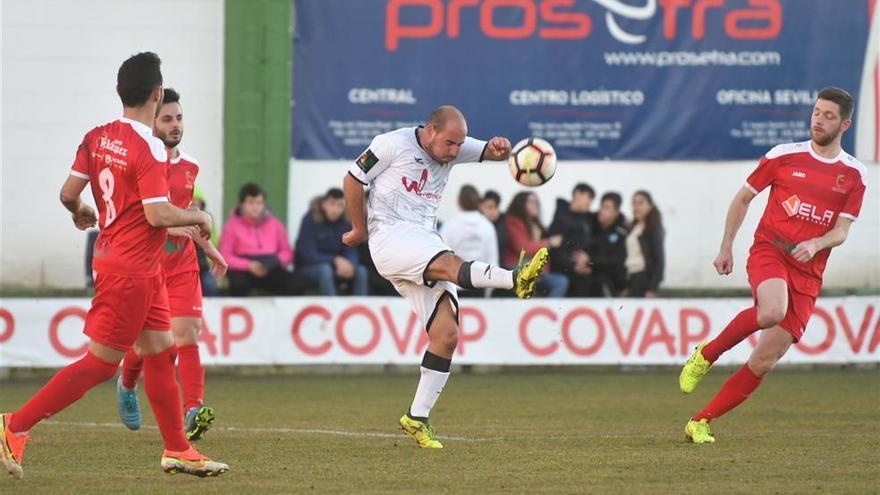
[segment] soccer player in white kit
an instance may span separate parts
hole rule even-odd
[[[458,303],[456,285],[465,289],[482,288],[513,289],[519,298],[529,298],[533,294],[536,281],[548,259],[546,247],[539,250],[527,264],[522,257],[516,270],[508,270],[479,261],[466,261],[455,255],[436,232],[436,213],[453,164],[505,160],[510,156],[511,144],[506,137],[494,137],[487,142],[468,137],[466,119],[456,107],[442,106],[432,112],[425,126],[402,128],[375,137],[368,148],[351,167],[344,180],[345,199],[352,222],[352,229],[343,235],[343,243],[354,247],[368,238],[370,253],[380,274],[391,282],[399,293],[408,300],[429,335],[429,344],[422,361],[420,382],[410,409],[399,421],[401,429],[423,448],[443,448],[427,419],[446,382],[458,336]],[[364,188],[367,184],[371,188],[365,216]]]

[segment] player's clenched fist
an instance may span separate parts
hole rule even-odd
[[[346,245],[352,247],[356,247],[362,243],[366,236],[365,230],[357,229],[353,228],[352,230],[343,234],[342,238],[342,242]]]
[[[732,271],[733,267],[733,263],[732,252],[729,250],[722,250],[718,255],[714,261],[713,264],[716,269],[717,273],[721,275],[729,275]]]
[[[499,161],[500,160],[505,160],[509,157],[511,150],[511,143],[506,137],[492,137],[487,144],[485,154],[483,158],[487,160]]]
[[[807,263],[813,258],[820,249],[819,242],[815,239],[809,239],[798,244],[790,254],[798,261],[802,263]]]
[[[73,222],[78,229],[83,230],[93,227],[97,224],[98,219],[95,210],[89,206],[83,204],[76,213],[73,214]]]

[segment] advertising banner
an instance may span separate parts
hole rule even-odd
[[[522,365],[683,364],[696,345],[718,334],[735,314],[753,303],[747,299],[623,299],[613,300],[539,299],[524,301],[513,299],[461,299],[460,336],[454,362],[460,364]],[[427,335],[403,298],[314,298],[290,298],[206,299],[200,345],[203,363],[210,365],[418,364],[428,343]],[[8,299],[0,302],[0,367],[59,367],[74,361],[86,351],[87,338],[81,333],[89,299]],[[880,362],[880,301],[877,297],[820,298],[803,340],[791,348],[782,362],[801,363],[843,363]],[[721,357],[719,364],[744,362],[759,338],[758,334]]]
[[[855,136],[871,145],[859,146],[861,160],[876,160],[877,49],[867,50],[875,0],[324,0],[296,0],[295,7],[292,126],[292,153],[298,159],[355,159],[368,145],[373,136],[396,128],[421,123],[435,106],[452,103],[463,110],[473,137],[507,136],[514,142],[526,136],[542,137],[553,143],[561,159],[627,159],[636,160],[757,159],[775,144],[809,139],[809,117],[819,88],[837,85],[866,100],[844,140],[844,148],[855,154]]]

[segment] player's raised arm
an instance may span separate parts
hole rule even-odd
[[[731,273],[733,269],[733,265],[732,246],[737,233],[744,219],[749,207],[750,202],[757,195],[748,187],[743,187],[735,196],[729,207],[725,222],[725,227],[720,249],[719,253],[713,263],[714,266],[720,275],[727,275]]]
[[[59,196],[61,202],[67,210],[71,212],[73,216],[73,222],[78,229],[84,230],[95,226],[98,220],[96,213],[93,208],[82,202],[80,196],[85,187],[88,185],[89,180],[70,174],[62,187]]]
[[[347,209],[352,225],[352,229],[344,234],[342,238],[342,242],[347,245],[353,247],[358,245],[366,238],[367,232],[366,218],[364,202],[364,185],[354,177],[351,173],[347,173],[344,179],[343,189]]]

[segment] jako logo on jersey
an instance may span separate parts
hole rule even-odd
[[[593,18],[575,6],[577,0],[417,0],[387,0],[385,12],[385,46],[388,51],[397,51],[401,39],[434,38],[444,36],[451,39],[459,38],[462,28],[473,29],[475,23],[462,21],[463,14],[467,21],[475,14],[469,10],[478,10],[478,29],[486,37],[498,40],[513,40],[529,38],[536,34],[540,39],[559,40],[575,40],[589,38],[593,29]],[[640,44],[648,40],[646,36],[625,31],[617,19],[644,21],[655,18],[659,7],[662,17],[664,38],[671,40],[679,37],[679,19],[689,13],[692,38],[698,40],[703,39],[707,31],[706,18],[718,21],[709,27],[709,31],[722,30],[731,39],[774,39],[779,35],[783,22],[782,0],[749,0],[746,7],[730,8],[726,4],[742,4],[734,0],[641,0],[642,5],[631,5],[623,0],[591,0],[605,10],[605,23],[608,31],[617,41],[628,44]],[[519,25],[495,25],[495,14],[498,9],[516,9],[522,12]],[[401,20],[401,13],[405,8],[408,13],[407,19],[416,19],[414,24],[404,24]],[[422,23],[423,15],[412,15],[417,8],[428,14],[428,23]],[[714,10],[724,10],[723,17],[715,15]]]
[[[806,173],[801,171],[793,171],[792,174],[793,177],[804,178],[806,178]]]
[[[411,182],[408,182],[406,177],[401,178],[402,183],[408,192],[413,192],[417,195],[421,195],[428,178],[428,169],[423,169],[421,176],[418,182],[412,178]]]
[[[834,214],[832,210],[826,210],[819,216],[816,206],[808,203],[802,202],[797,195],[793,195],[781,204],[790,218],[796,216],[802,219],[828,226],[829,226]]]

